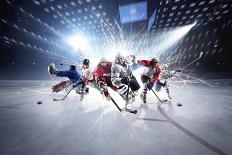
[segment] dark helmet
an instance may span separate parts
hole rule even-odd
[[[84,65],[89,66],[90,62],[89,59],[84,59],[82,63],[82,65]]]
[[[159,63],[158,59],[156,58],[152,58],[151,63],[151,64],[154,68],[157,64],[158,63]]]
[[[74,65],[70,65],[69,70],[76,70],[76,66]]]
[[[159,63],[159,60],[156,58],[152,58],[152,62],[155,63]]]

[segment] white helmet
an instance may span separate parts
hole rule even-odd
[[[104,57],[103,56],[100,60],[100,64],[101,63],[107,62],[107,59]]]
[[[119,53],[118,53],[115,58],[115,63],[122,64],[126,61],[125,60],[123,56]]]
[[[162,70],[167,70],[168,66],[169,65],[165,64],[162,66]]]

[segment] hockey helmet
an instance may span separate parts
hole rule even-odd
[[[82,62],[82,66],[85,66],[85,68],[88,68],[90,63],[89,59],[84,59]]]
[[[118,53],[115,58],[115,63],[122,64],[125,62],[124,57],[119,53]]]
[[[165,64],[162,66],[162,70],[167,70],[168,66],[169,65]]]
[[[70,65],[69,69],[70,71],[75,70],[76,70],[76,66],[74,65]]]
[[[107,62],[107,59],[104,57],[103,56],[100,60],[100,63],[104,63]]]
[[[159,60],[156,58],[152,58],[152,62],[155,63],[159,63]]]

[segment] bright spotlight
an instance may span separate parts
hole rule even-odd
[[[158,50],[160,54],[161,53],[168,49],[168,48],[172,46],[180,40],[195,26],[197,22],[196,21],[192,24],[181,27],[175,29],[166,33],[166,35],[165,39],[158,44],[156,48],[157,52]]]
[[[87,50],[89,49],[89,45],[87,40],[82,36],[79,35],[75,35],[70,37],[67,39],[67,42],[76,50],[78,49],[83,50]]]

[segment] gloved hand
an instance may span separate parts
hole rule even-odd
[[[176,72],[180,73],[182,71],[180,69],[176,69],[175,72],[178,73]]]
[[[101,89],[104,85],[104,82],[102,81],[98,81],[98,85]]]
[[[147,82],[147,87],[150,91],[152,89],[153,85],[150,81],[148,84]]]
[[[137,62],[138,65],[141,65],[142,63],[139,59]]]
[[[166,81],[163,83],[163,87],[167,86],[167,82]]]
[[[136,63],[136,59],[135,55],[131,55],[132,59],[132,62],[135,63]]]
[[[126,75],[125,77],[121,78],[121,83],[124,84],[128,85],[129,81],[129,79]]]
[[[159,81],[161,80],[157,80],[156,83],[156,85],[161,85],[159,86],[165,87],[166,85],[166,81],[163,83]]]
[[[101,76],[100,75],[97,79],[97,81],[104,81],[103,77]]]
[[[74,88],[78,86],[82,83],[83,83],[82,79],[80,79],[80,80],[72,84],[73,89]]]

